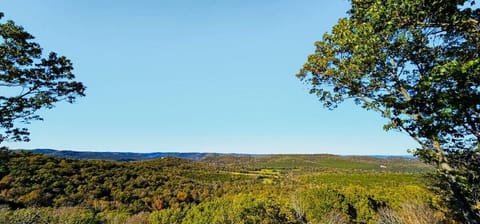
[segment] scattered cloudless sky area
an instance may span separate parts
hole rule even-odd
[[[78,100],[75,104],[59,103],[54,109],[40,111],[45,121],[34,121],[28,127],[31,132],[31,142],[6,143],[10,148],[49,148],[72,150],[153,152],[153,151],[248,153],[322,153],[345,154],[406,154],[406,149],[417,146],[407,135],[394,131],[386,132],[381,128],[386,121],[373,111],[366,111],[349,102],[332,111],[324,109],[314,96],[308,94],[308,87],[294,76],[314,49],[313,43],[332,27],[340,17],[345,17],[350,3],[345,0],[326,1],[310,0],[152,0],[137,1],[117,0],[82,1],[74,0],[17,0],[0,2],[0,8],[5,14],[5,19],[13,20],[35,36],[45,52],[54,51],[71,59],[74,64],[77,79],[87,86],[86,97]]]

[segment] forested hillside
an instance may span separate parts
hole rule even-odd
[[[211,155],[215,155],[215,153],[194,153],[166,152],[141,153],[125,152],[112,152],[90,151],[79,151],[65,150],[43,149],[34,149],[32,150],[20,150],[36,153],[43,154],[55,157],[78,159],[102,160],[119,161],[138,161],[142,160],[159,158],[164,157],[174,157],[195,160],[199,160]]]
[[[445,214],[434,195],[425,188],[425,174],[430,168],[415,160],[398,158],[382,159],[370,157],[346,157],[327,155],[234,156],[222,155],[211,156],[198,161],[170,157],[134,162],[118,162],[98,160],[82,160],[59,158],[24,152],[3,152],[0,176],[0,201],[1,205],[0,222],[17,223],[30,219],[43,223],[74,223],[74,219],[82,223],[329,223],[376,223],[390,220],[406,223],[411,219],[423,219],[427,223],[445,218]]]

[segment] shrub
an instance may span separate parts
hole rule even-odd
[[[0,210],[0,223],[19,224],[48,224],[52,223],[71,224],[93,224],[102,223],[100,219],[96,218],[94,213],[86,209],[80,208],[60,208],[56,209],[48,208],[25,208],[27,209],[9,210],[4,209]]]
[[[379,223],[398,224],[436,224],[445,223],[443,216],[427,205],[423,203],[413,202],[406,202],[402,204],[400,209],[396,210],[388,207],[384,207],[378,210],[378,216],[379,214],[378,221]]]

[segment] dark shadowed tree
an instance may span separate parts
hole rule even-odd
[[[51,109],[58,101],[74,102],[75,98],[79,96],[84,96],[85,86],[80,82],[73,81],[75,77],[72,72],[73,68],[70,60],[63,56],[59,56],[55,53],[51,52],[47,55],[43,54],[40,45],[32,41],[34,37],[12,21],[0,21],[0,136],[0,144],[4,141],[8,140],[17,141],[28,141],[29,131],[23,126],[33,120],[42,120],[41,116],[34,114],[39,110],[43,108]],[[0,20],[3,18],[3,13],[0,12]]]
[[[332,109],[345,100],[352,99],[359,105],[365,109],[377,111],[390,122],[383,127],[387,130],[396,129],[409,134],[421,147],[413,151],[423,161],[437,166],[436,181],[436,188],[458,218],[467,223],[480,223],[480,152],[479,148],[480,128],[480,30],[479,22],[480,10],[474,0],[351,0],[352,7],[347,18],[340,19],[331,32],[324,34],[323,39],[315,43],[316,50],[296,76],[311,86],[311,93],[317,95],[325,107]]]

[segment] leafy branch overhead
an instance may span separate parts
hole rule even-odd
[[[72,72],[73,68],[71,61],[64,56],[59,56],[54,52],[50,52],[47,57],[42,53],[42,49],[39,44],[32,41],[34,37],[12,21],[0,22],[0,87],[1,91],[0,100],[0,128],[4,131],[0,133],[0,143],[6,140],[23,141],[28,141],[29,132],[26,128],[17,126],[21,123],[28,123],[32,120],[41,120],[41,116],[34,114],[40,109],[45,108],[49,109],[53,108],[55,103],[61,101],[73,103],[78,96],[84,96],[85,86],[80,82],[74,81],[75,76]],[[0,12],[0,20],[4,15]]]
[[[325,107],[332,109],[347,99],[351,99],[364,108],[378,112],[390,122],[383,127],[387,130],[396,129],[408,133],[421,147],[414,152],[425,162],[435,164],[438,168],[440,173],[452,192],[452,197],[449,203],[456,204],[465,219],[474,223],[480,223],[480,197],[478,184],[480,173],[478,166],[472,166],[468,160],[479,161],[480,115],[480,10],[475,1],[417,0],[400,1],[396,0],[352,0],[352,7],[347,18],[340,19],[330,33],[324,34],[322,40],[315,43],[316,50],[296,76],[311,86],[310,92],[317,95]]]

